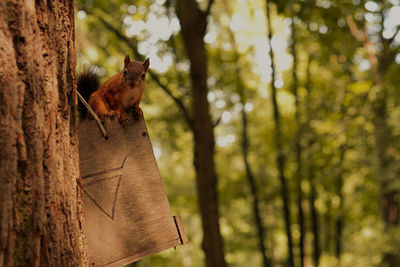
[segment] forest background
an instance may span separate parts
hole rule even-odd
[[[154,150],[173,213],[181,215],[190,243],[173,250],[163,252],[140,261],[137,266],[356,266],[400,266],[399,201],[400,186],[399,179],[400,92],[397,87],[400,82],[400,0],[371,1],[357,0],[331,1],[197,0],[118,1],[80,0],[76,2],[76,41],[78,72],[91,65],[104,81],[121,69],[124,56],[128,54],[138,60],[150,57],[150,72],[147,78],[147,87],[142,104]]]

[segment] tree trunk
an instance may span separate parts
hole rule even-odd
[[[75,50],[74,45],[74,14],[72,1],[29,1],[7,0],[0,5],[0,109],[1,117],[0,130],[1,134],[0,141],[0,266],[87,266],[86,243],[83,228],[83,215],[81,197],[79,170],[78,143],[76,131]]]
[[[297,169],[294,177],[296,182],[297,197],[298,220],[300,233],[299,240],[300,266],[303,267],[305,263],[304,241],[305,239],[305,225],[304,214],[302,205],[303,197],[304,199],[303,192],[301,187],[302,179],[302,149],[301,142],[302,134],[301,111],[299,98],[298,93],[297,61],[296,44],[295,25],[294,20],[291,25],[291,31],[292,41],[291,48],[293,59],[292,77],[293,81],[293,93],[295,100],[295,120],[297,124],[297,130],[295,138],[295,145],[296,161]]]
[[[333,211],[331,199],[329,199],[325,201],[326,211],[322,214],[321,223],[321,253],[324,253],[328,255],[331,255],[332,251],[331,246],[332,242],[331,241],[333,238],[333,230],[332,226],[333,218]]]
[[[307,168],[308,182],[310,186],[311,190],[309,198],[309,202],[311,215],[311,225],[313,237],[313,257],[315,266],[318,267],[319,263],[320,254],[319,237],[319,229],[318,214],[315,206],[316,194],[314,177],[313,154],[312,148],[311,148],[315,141],[315,133],[310,129],[309,123],[312,119],[311,115],[312,111],[310,107],[310,104],[312,100],[311,95],[311,57],[308,58],[306,75],[307,75],[305,87],[307,91],[306,100],[306,119],[307,123],[305,128],[309,131],[307,134],[309,137],[308,144],[309,150],[307,154]]]
[[[400,210],[399,191],[392,187],[397,178],[394,168],[396,164],[394,157],[395,154],[392,139],[392,132],[387,123],[386,98],[381,76],[377,74],[377,85],[380,89],[376,99],[373,104],[375,133],[375,148],[378,165],[377,174],[380,184],[380,192],[382,212],[386,230],[390,231],[398,226],[400,218]],[[384,262],[390,267],[398,266],[400,259],[399,247],[397,243],[397,250],[395,247],[384,255]]]
[[[249,163],[248,158],[248,149],[249,143],[248,145],[247,124],[247,117],[246,113],[244,109],[245,101],[241,101],[242,103],[242,128],[243,126],[242,133],[242,147],[243,159],[246,171],[246,175],[248,180],[250,189],[253,197],[253,213],[258,233],[258,238],[260,250],[264,267],[272,266],[271,260],[267,258],[266,253],[266,248],[264,244],[264,240],[265,232],[261,216],[259,205],[258,192],[254,176]],[[243,99],[243,97],[240,98]]]
[[[271,98],[273,106],[273,110],[275,126],[275,139],[277,158],[276,157],[279,179],[281,183],[281,195],[283,202],[283,207],[285,226],[288,244],[288,256],[289,254],[288,262],[289,266],[293,267],[294,265],[293,245],[292,236],[290,228],[291,227],[290,208],[290,203],[287,186],[287,180],[284,173],[285,163],[286,158],[283,152],[283,145],[279,109],[277,101],[275,82],[275,70],[273,54],[271,42],[272,36],[272,28],[270,14],[270,4],[268,0],[266,0],[268,35],[268,40],[270,49],[269,54],[271,61],[272,76],[271,87],[272,95],[271,93]]]
[[[318,267],[319,265],[320,254],[321,254],[319,242],[319,227],[318,216],[317,211],[315,205],[316,197],[316,193],[314,179],[314,173],[313,166],[309,166],[309,176],[311,188],[310,197],[311,220],[312,231],[313,235],[313,254],[315,266]]]
[[[342,213],[342,209],[340,209],[339,212],[339,214],[335,224],[335,255],[337,259],[339,264],[340,264],[341,259],[342,247],[342,237],[344,225],[344,222]],[[343,201],[343,199],[340,200]],[[343,204],[339,205],[342,206],[342,205]]]
[[[248,122],[247,115],[245,109],[246,100],[245,93],[246,89],[243,83],[240,69],[237,63],[235,66],[235,75],[236,89],[239,94],[240,98],[240,102],[242,106],[241,110],[242,128],[242,135],[241,146],[243,161],[245,167],[246,175],[252,195],[253,199],[252,208],[254,219],[256,225],[259,248],[261,254],[263,265],[265,267],[272,266],[272,260],[267,257],[265,244],[264,243],[265,235],[265,231],[261,214],[260,209],[258,194],[258,190],[253,172],[249,162],[249,147],[248,126]],[[240,54],[238,53],[238,49],[235,37],[232,31],[229,31],[229,35],[234,51],[234,62],[238,63],[240,58]],[[229,9],[229,5],[228,1],[224,1],[225,8],[230,18],[232,15]]]
[[[261,216],[259,205],[258,192],[255,179],[252,171],[250,165],[248,158],[248,153],[249,143],[247,121],[247,115],[244,108],[245,104],[244,91],[241,85],[241,81],[239,80],[238,85],[240,93],[240,97],[242,106],[241,112],[242,124],[242,146],[243,160],[245,167],[246,175],[253,198],[253,212],[254,218],[256,225],[258,234],[258,238],[261,256],[262,256],[263,266],[266,267],[272,266],[271,260],[267,258],[266,252],[266,248],[264,244],[264,240],[265,232]],[[237,68],[236,74],[238,80],[240,74]]]
[[[344,197],[342,192],[343,188],[343,177],[342,170],[338,177],[338,181],[337,186],[336,193],[340,200],[340,203],[338,208],[338,212],[335,223],[335,255],[338,260],[339,264],[340,262],[341,255],[342,249],[342,237],[344,225],[344,217],[343,215],[344,211],[343,209]]]
[[[203,41],[207,26],[207,13],[200,10],[195,0],[178,0],[177,12],[182,28],[182,35],[186,52],[191,63],[190,74],[192,84],[194,143],[194,164],[196,172],[196,179],[199,198],[199,203],[202,220],[203,234],[203,249],[205,253],[207,266],[212,267],[226,266],[223,249],[223,243],[219,225],[219,217],[217,191],[217,177],[214,164],[214,155],[215,149],[214,140],[213,125],[209,111],[209,104],[207,98],[208,91],[207,82],[207,68],[205,42]]]
[[[400,192],[392,185],[396,183],[398,172],[396,172],[395,148],[393,146],[393,137],[392,130],[388,124],[387,120],[388,114],[387,114],[386,91],[384,84],[385,76],[391,65],[395,62],[395,58],[397,54],[396,50],[390,48],[394,43],[392,38],[388,44],[386,39],[382,38],[380,44],[385,49],[371,49],[371,47],[376,47],[375,43],[371,41],[368,34],[364,34],[365,28],[359,30],[352,16],[347,16],[346,20],[350,31],[354,38],[362,44],[366,53],[368,59],[371,66],[370,71],[373,78],[376,94],[376,98],[372,103],[372,107],[374,114],[375,146],[375,151],[377,163],[377,171],[376,175],[380,186],[380,193],[381,207],[386,229],[388,231],[397,227],[400,221],[400,205],[399,196]],[[393,266],[397,266],[400,261],[400,253],[397,243],[392,251],[385,253],[384,257],[384,261],[389,267]],[[384,20],[381,20],[381,27],[383,27]]]

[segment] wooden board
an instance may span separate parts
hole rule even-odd
[[[91,266],[122,266],[163,250],[183,244],[187,241],[179,216],[173,217],[153,153],[151,144],[144,119],[137,122],[131,116],[127,127],[122,128],[117,121],[106,120],[105,126],[108,133],[109,140],[105,140],[95,121],[85,119],[80,122],[79,133],[80,166],[83,180],[84,202],[84,212],[86,224],[89,250],[89,261]]]

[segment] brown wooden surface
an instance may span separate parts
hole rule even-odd
[[[181,244],[187,241],[180,219],[174,219],[164,190],[151,145],[144,119],[137,122],[130,116],[130,120],[127,127],[122,128],[117,121],[107,120],[105,125],[108,132],[108,140],[104,139],[95,121],[83,119],[79,127],[79,143],[81,172],[83,180],[84,202],[84,213],[86,222],[89,251],[89,259],[91,266],[121,266],[161,251]]]

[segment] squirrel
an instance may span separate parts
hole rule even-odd
[[[101,85],[99,87],[99,77],[93,72],[85,71],[78,76],[78,91],[88,103],[93,110],[99,117],[103,121],[107,116],[111,119],[117,118],[119,122],[123,127],[127,125],[128,119],[126,112],[132,109],[135,120],[140,120],[143,116],[143,112],[139,105],[145,90],[145,78],[149,65],[149,59],[147,58],[144,62],[136,61],[131,61],[129,55],[126,55],[124,62],[124,67],[122,71],[114,75]],[[81,114],[85,114],[85,108],[80,108]]]

